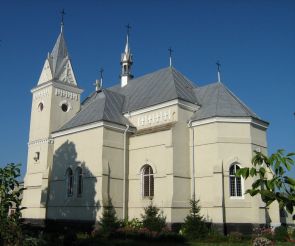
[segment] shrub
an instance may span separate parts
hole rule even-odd
[[[232,242],[241,242],[243,238],[243,234],[239,232],[231,232],[228,236],[229,241]]]
[[[211,228],[208,232],[208,236],[206,238],[206,242],[222,242],[227,241],[228,238],[218,231],[213,228]]]
[[[166,218],[163,214],[163,212],[160,212],[160,209],[151,203],[148,207],[144,208],[144,214],[141,215],[142,219],[142,223],[143,227],[149,229],[150,231],[154,231],[159,232],[166,226]]]
[[[143,225],[142,221],[141,221],[137,218],[133,218],[133,219],[129,221],[127,220],[123,222],[121,227],[126,227],[134,229],[139,229],[143,227]]]
[[[204,218],[200,214],[200,206],[198,205],[199,201],[200,200],[190,200],[190,204],[191,208],[190,209],[190,213],[185,219],[182,228],[183,235],[190,239],[194,239],[203,238],[207,235],[209,231]]]
[[[277,241],[285,241],[289,238],[288,231],[286,226],[278,226],[280,227],[276,227],[274,233],[274,239]]]
[[[270,240],[273,240],[274,234],[271,227],[269,226],[259,226],[261,227],[254,228],[253,231],[254,237],[264,237]]]
[[[271,246],[273,245],[272,241],[264,237],[258,237],[253,240],[253,244],[251,245],[256,246]]]
[[[67,230],[69,231],[66,231],[64,236],[63,243],[64,246],[69,246],[74,245],[77,240],[77,236],[75,232],[71,230]]]
[[[103,211],[102,216],[99,223],[101,227],[102,232],[105,234],[109,234],[114,231],[119,227],[119,222],[116,216],[116,213],[111,201],[112,200],[109,200],[107,205],[105,206]]]

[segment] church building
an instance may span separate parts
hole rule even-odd
[[[102,87],[102,78],[96,81],[96,90],[82,102],[80,101],[82,90],[76,80],[68,53],[62,24],[60,33],[52,51],[46,58],[38,83],[32,90],[32,102],[28,152],[27,170],[24,182],[25,189],[22,205],[26,207],[22,212],[24,219],[36,223],[43,223],[49,221],[79,223],[94,223],[101,218],[103,207],[111,201],[119,218],[140,218],[144,207],[148,206],[151,202],[162,210],[166,218],[167,223],[172,225],[182,223],[189,212],[189,199],[200,199],[201,212],[207,220],[220,228],[227,226],[228,230],[250,230],[255,225],[268,223],[279,224],[279,210],[276,204],[267,209],[259,197],[245,196],[245,190],[251,187],[253,179],[244,180],[234,175],[240,167],[250,167],[254,149],[267,154],[266,130],[269,124],[258,116],[221,82],[219,71],[217,82],[200,87],[171,65],[140,77],[133,77],[132,70],[133,60],[127,33],[126,47],[121,56],[121,78],[117,85],[107,88]]]

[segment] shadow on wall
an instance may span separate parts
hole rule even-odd
[[[98,178],[89,170],[85,162],[77,160],[77,154],[75,145],[73,142],[65,141],[54,153],[51,170],[49,170],[49,188],[42,191],[42,199],[41,204],[47,204],[47,209],[46,216],[47,220],[64,221],[71,221],[92,223],[96,222],[97,214],[101,207],[98,195],[96,194]]]

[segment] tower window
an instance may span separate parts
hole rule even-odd
[[[38,109],[41,113],[42,112],[44,108],[44,105],[41,101],[38,105]]]
[[[68,104],[64,103],[61,105],[61,108],[63,112],[67,112],[68,110]]]
[[[149,165],[145,165],[142,170],[141,176],[142,186],[142,191],[143,197],[153,197],[154,195],[154,176],[152,167]]]
[[[74,182],[73,172],[71,168],[68,168],[66,173],[67,177],[66,183],[67,185],[67,196],[70,197],[73,195],[73,180]]]
[[[35,152],[34,158],[33,158],[36,163],[40,158],[40,152]]]
[[[77,183],[77,194],[78,198],[80,196],[82,196],[83,188],[83,178],[82,169],[81,167],[77,167],[76,171]]]
[[[233,197],[242,197],[242,182],[241,177],[237,177],[236,175],[237,171],[241,168],[236,164],[234,164],[230,167],[229,171],[230,191],[230,196]]]

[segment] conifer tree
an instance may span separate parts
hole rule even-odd
[[[208,228],[206,224],[206,222],[204,218],[200,213],[201,208],[198,203],[199,203],[199,200],[190,200],[190,211],[189,215],[186,216],[184,223],[182,227],[183,233],[187,238],[193,239],[205,237],[208,233]]]
[[[116,215],[116,212],[114,208],[110,199],[109,198],[107,205],[105,206],[104,207],[101,219],[100,218],[100,223],[103,233],[110,233],[117,229],[119,227],[119,223],[118,219]]]

